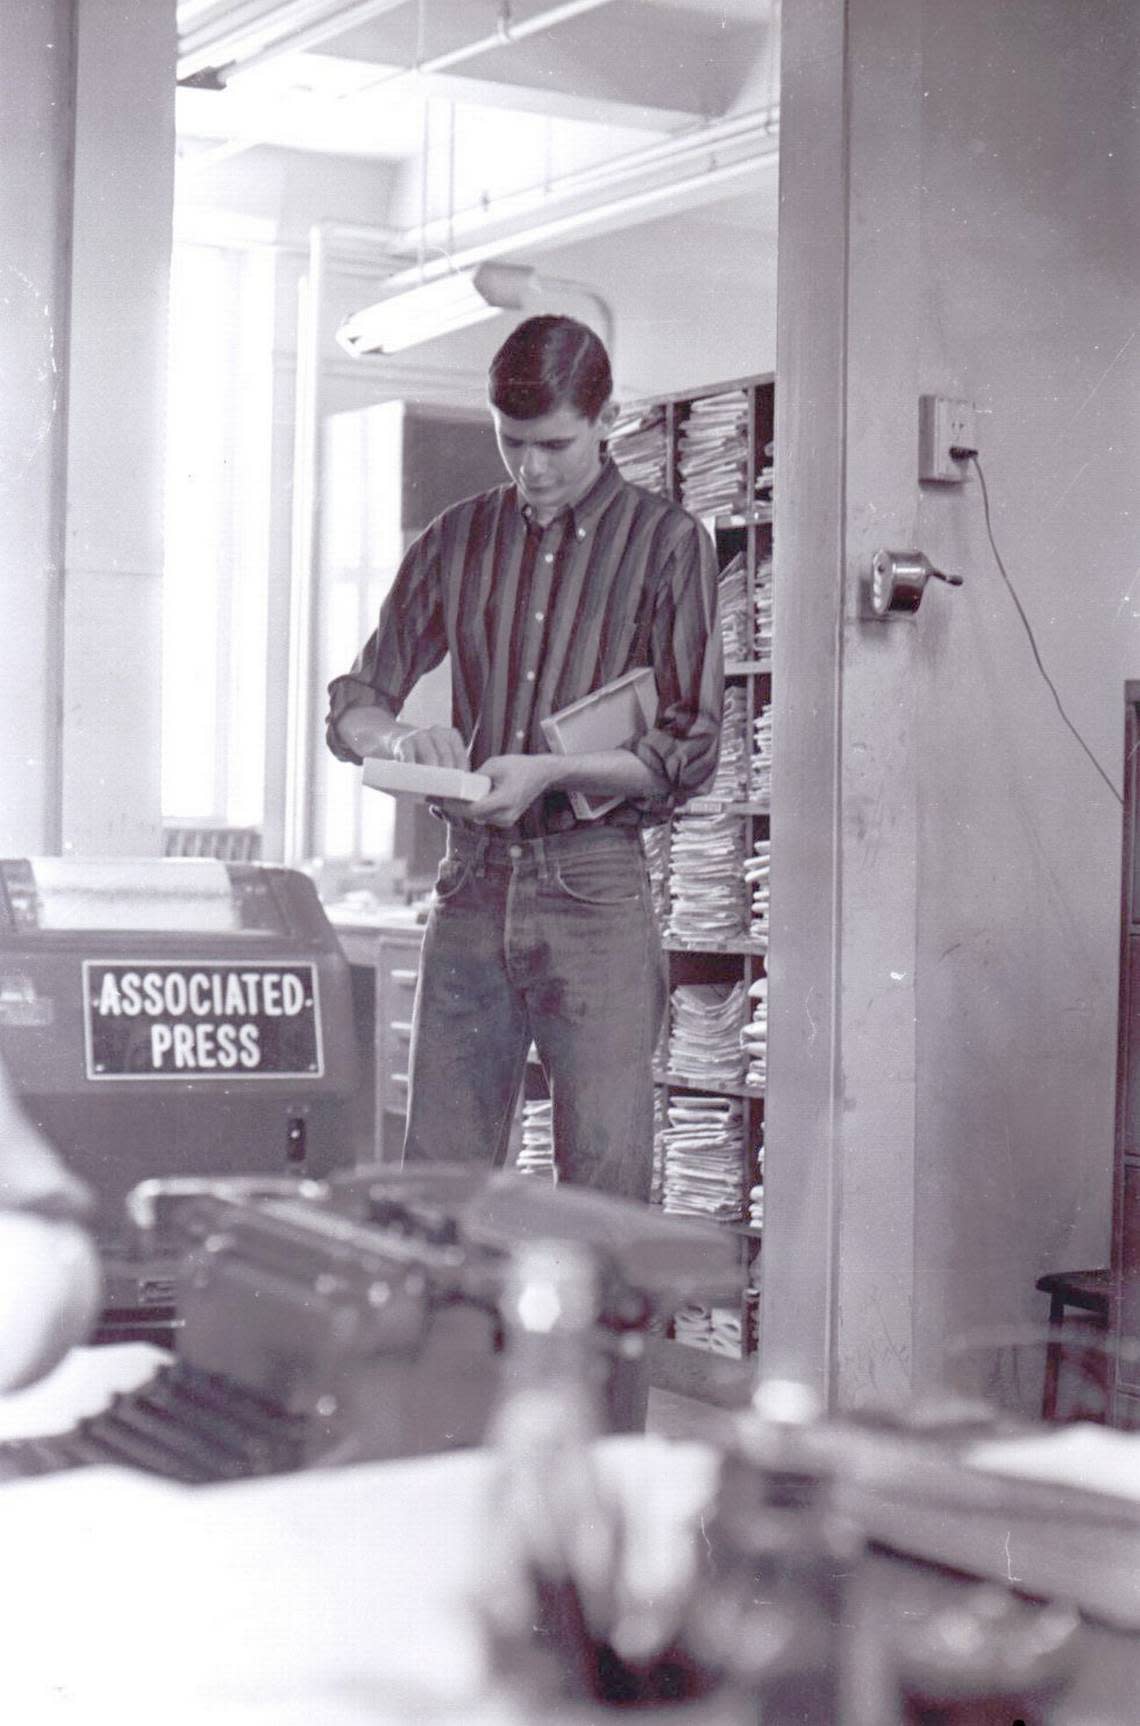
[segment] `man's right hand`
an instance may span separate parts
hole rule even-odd
[[[467,748],[457,730],[449,727],[434,725],[405,729],[391,744],[391,758],[400,762],[451,767],[466,770],[469,766]]]

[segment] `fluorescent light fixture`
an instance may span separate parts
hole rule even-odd
[[[461,270],[419,283],[350,316],[337,332],[337,342],[353,356],[390,354],[480,323],[506,309],[521,310],[538,282],[533,268],[486,261],[473,269]]]

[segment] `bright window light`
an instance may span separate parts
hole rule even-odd
[[[257,827],[264,814],[271,373],[272,278],[266,253],[180,242],[173,253],[163,621],[162,802],[164,819]]]

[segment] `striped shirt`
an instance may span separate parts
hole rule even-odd
[[[344,761],[360,761],[338,736],[337,720],[352,707],[369,703],[397,715],[416,682],[451,652],[453,725],[467,743],[473,768],[495,754],[547,752],[540,720],[635,668],[652,666],[659,695],[655,725],[632,747],[654,773],[659,787],[648,797],[622,801],[602,821],[627,826],[662,820],[709,781],[716,769],[723,697],[723,660],[718,620],[716,554],[706,530],[677,504],[627,483],[609,457],[585,496],[543,527],[511,483],[458,504],[440,515],[407,551],[381,612],[379,622],[349,673],[331,682],[327,737],[332,752]],[[515,830],[523,838],[564,830],[578,824],[566,793],[554,789],[529,808]]]

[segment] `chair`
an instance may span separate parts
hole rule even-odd
[[[1052,1337],[1047,1347],[1042,1402],[1042,1418],[1047,1421],[1055,1421],[1059,1375],[1066,1344],[1063,1336],[1066,1308],[1074,1308],[1088,1314],[1096,1329],[1107,1331],[1109,1320],[1110,1269],[1098,1269],[1047,1273],[1037,1280],[1035,1287],[1050,1296],[1049,1326]],[[1107,1357],[1102,1354],[1091,1355],[1095,1365],[1089,1370],[1104,1393],[1105,1409],[1099,1418],[1106,1419],[1109,1384]]]

